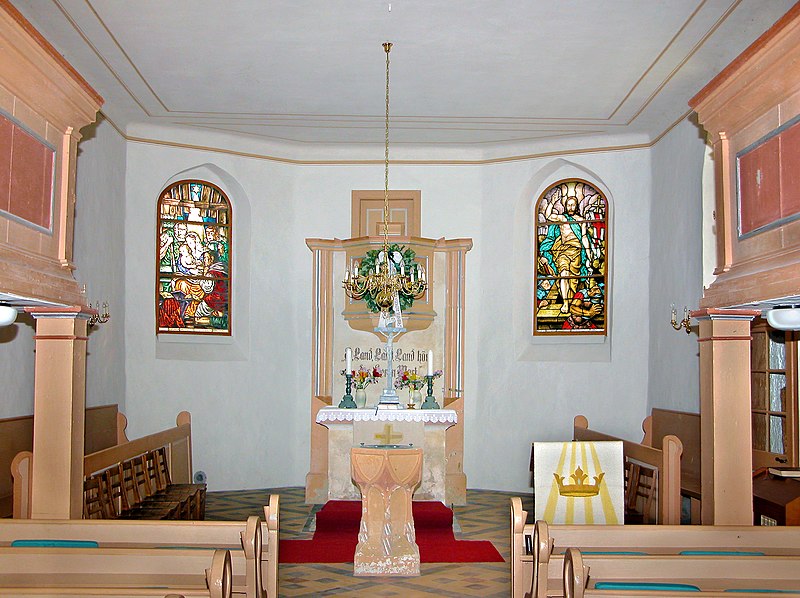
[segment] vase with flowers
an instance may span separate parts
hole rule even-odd
[[[351,371],[352,379],[352,383],[355,388],[354,400],[357,408],[364,408],[366,405],[366,394],[365,389],[369,384],[376,383],[383,375],[383,371],[376,365],[371,368],[366,368],[361,364],[358,370]],[[346,376],[346,370],[342,370],[341,374]]]
[[[410,409],[417,408],[421,405],[422,399],[421,390],[426,382],[425,377],[418,374],[416,370],[403,370],[396,379],[394,384],[396,389],[408,388],[409,394],[409,399],[408,406]]]

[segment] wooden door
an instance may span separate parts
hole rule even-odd
[[[798,466],[797,439],[797,345],[795,333],[774,330],[760,319],[753,322],[751,348],[751,397],[753,456],[753,467]]]

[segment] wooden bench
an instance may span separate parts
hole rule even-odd
[[[232,584],[235,592],[245,594],[249,598],[277,598],[279,511],[279,495],[271,495],[269,504],[264,507],[265,522],[260,522],[258,517],[252,516],[245,522],[211,521],[169,521],[75,520],[10,520],[0,524],[0,547],[9,546],[15,540],[63,540],[96,542],[100,549],[135,549],[162,550],[161,554],[170,554],[173,550],[190,549],[226,549],[230,553],[233,571]]]
[[[232,594],[232,574],[230,552],[224,549],[204,550],[177,550],[122,548],[34,547],[14,547],[2,546],[0,550],[0,595],[45,597],[66,595],[81,596],[95,595],[116,597],[133,596],[183,597],[200,596],[211,598],[230,598]]]
[[[682,442],[673,435],[665,435],[660,449],[644,444],[622,439],[590,429],[587,418],[581,415],[574,417],[573,440],[580,441],[621,441],[623,445],[623,453],[626,464],[626,500],[630,501],[627,506],[637,502],[640,485],[634,477],[638,478],[647,471],[656,473],[649,476],[650,490],[654,492],[656,498],[652,504],[652,510],[646,500],[643,515],[644,523],[680,524],[681,516],[681,471],[680,466],[682,450]]]
[[[205,484],[191,484],[192,467],[191,454],[191,415],[184,411],[177,416],[175,427],[130,441],[124,431],[127,424],[124,415],[119,414],[118,435],[121,440],[118,444],[84,456],[85,496],[84,518],[106,518],[129,517],[161,519],[170,518],[203,519],[205,504]],[[14,518],[26,518],[30,516],[30,478],[32,455],[28,452],[17,454],[11,466],[14,479]]]
[[[3,440],[0,444],[0,518],[13,516],[14,492],[13,478],[11,473],[13,460],[20,453],[31,453],[33,446],[33,415],[0,419],[0,436]],[[85,424],[86,430],[84,446],[87,454],[118,444],[118,409],[116,404],[86,408],[85,413]]]
[[[564,596],[568,598],[582,598],[592,596],[619,597],[624,596],[657,597],[686,595],[687,592],[718,596],[764,596],[766,592],[800,594],[800,556],[771,556],[698,554],[688,555],[649,555],[587,554],[576,548],[568,548],[565,555],[563,569]]]
[[[644,553],[648,555],[675,556],[684,551],[731,551],[741,553],[758,553],[768,556],[800,556],[800,529],[784,527],[645,525],[621,526],[595,525],[549,525],[542,521],[527,525],[527,512],[523,510],[520,498],[511,498],[511,554],[512,596],[517,597],[563,596],[563,574],[564,554],[567,548],[574,547],[580,550],[623,553]],[[800,560],[795,574],[800,577]],[[525,547],[530,546],[530,553]]]

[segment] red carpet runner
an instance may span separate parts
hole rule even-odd
[[[330,501],[316,514],[316,530],[311,540],[280,540],[279,561],[285,563],[353,563],[361,515],[361,501]],[[455,539],[452,529],[453,521],[453,512],[439,501],[426,502],[414,502],[412,506],[416,533],[416,540],[420,550],[421,563],[450,562],[503,562],[503,558],[490,541],[460,541]]]

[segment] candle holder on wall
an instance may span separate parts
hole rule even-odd
[[[110,317],[109,308],[108,302],[103,302],[102,307],[102,313],[100,307],[100,302],[98,301],[96,306],[92,306],[90,302],[89,307],[96,310],[98,312],[91,316],[88,321],[88,326],[92,327],[98,324],[103,324],[109,321]]]
[[[685,328],[687,334],[691,333],[690,325],[691,325],[690,319],[688,313],[688,307],[684,307],[684,318],[679,322],[677,319],[677,311],[674,304],[672,304],[671,313],[671,323],[672,327],[676,330],[681,330],[681,328]]]

